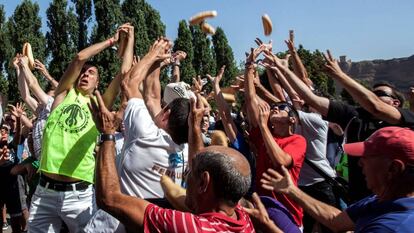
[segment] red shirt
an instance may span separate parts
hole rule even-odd
[[[250,233],[255,232],[253,225],[247,213],[243,210],[241,206],[237,205],[235,209],[238,218],[237,220],[220,213],[207,213],[196,215],[190,213],[177,211],[175,210],[161,208],[153,204],[149,204],[145,210],[144,221],[144,232],[165,232],[188,233],[215,232],[231,232]]]
[[[306,139],[300,135],[295,134],[287,137],[274,137],[275,142],[281,147],[281,149],[292,157],[292,166],[288,170],[294,184],[297,186],[297,182],[299,178],[300,171],[305,157],[306,145]],[[263,173],[267,171],[268,168],[272,168],[278,171],[281,171],[279,169],[272,166],[272,162],[268,154],[259,128],[255,128],[250,133],[250,140],[256,148],[257,152],[256,165],[256,177],[257,181],[261,179]],[[302,226],[303,210],[298,204],[283,194],[268,191],[262,188],[260,183],[261,182],[256,182],[256,192],[260,195],[274,197],[279,201],[289,210],[298,226]]]

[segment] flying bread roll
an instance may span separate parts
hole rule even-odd
[[[201,25],[201,29],[204,33],[214,35],[215,33],[215,28],[208,24],[209,23],[203,22]]]
[[[213,11],[215,10],[211,11],[207,11],[201,12],[191,17],[189,21],[190,25],[196,25],[201,24],[204,20],[208,18],[212,18],[217,16],[217,11]]]
[[[125,32],[121,31],[119,33],[119,46],[117,52],[118,57],[121,58],[122,58],[123,55],[125,51],[127,44],[127,34]]]
[[[35,68],[34,64],[35,64],[33,55],[32,48],[30,44],[31,43],[25,42],[27,43],[24,43],[23,47],[23,51],[22,53],[23,55],[28,57],[28,64],[30,69],[33,70]]]
[[[264,14],[262,17],[262,21],[264,30],[264,34],[267,36],[269,36],[272,32],[272,22],[270,18],[267,14]]]

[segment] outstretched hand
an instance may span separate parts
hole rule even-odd
[[[292,190],[295,186],[289,173],[287,169],[283,166],[281,166],[281,168],[282,174],[270,168],[266,171],[268,172],[263,173],[262,179],[259,181],[262,183],[262,187],[267,190],[272,191],[278,192],[282,193],[287,194],[292,191]]]
[[[147,56],[152,59],[156,62],[161,62],[167,59],[171,59],[172,54],[171,53],[172,44],[171,41],[166,38],[164,38],[162,37],[154,42],[154,43],[150,48],[148,54],[147,52]]]
[[[259,110],[259,118],[261,125],[262,126],[267,127],[267,125],[269,118],[270,112],[270,108],[269,104],[268,104],[264,101],[260,101],[259,106],[258,104]]]
[[[205,108],[201,98],[203,97],[198,93],[196,95],[196,99],[192,98],[190,100],[190,109],[191,111],[188,118],[188,123],[189,127],[193,127],[196,126],[200,127],[202,119],[205,113]]]
[[[335,60],[328,49],[326,54],[323,54],[324,57],[326,62],[325,67],[325,71],[334,78],[339,76],[343,74],[343,72],[340,67],[337,60],[336,59]]]
[[[97,100],[97,104],[96,101],[92,98],[91,97],[91,101],[88,105],[92,113],[93,118],[96,125],[96,126],[101,133],[108,134],[114,134],[116,130],[121,122],[122,117],[116,116],[122,113],[118,112],[110,112],[105,105],[101,95],[100,95],[99,91],[96,90],[94,94],[95,94]]]
[[[16,106],[14,106],[10,104],[8,106],[10,107],[10,111],[12,115],[13,115],[17,118],[21,117],[21,116],[26,113],[25,112],[24,107],[25,107],[23,103],[16,103]]]
[[[253,193],[252,198],[253,205],[252,203],[248,203],[249,207],[248,208],[244,207],[243,208],[249,215],[253,223],[255,228],[258,229],[262,230],[264,232],[281,232],[281,231],[270,218],[267,211],[265,207],[261,201],[259,195],[258,197],[257,193]]]
[[[216,77],[212,77],[212,76],[208,74],[207,76],[211,83],[213,83],[213,85],[215,88],[219,88],[221,86],[219,85],[221,80],[223,76],[225,71],[225,67],[227,66],[223,65],[219,71]]]

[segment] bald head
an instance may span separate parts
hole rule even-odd
[[[234,149],[228,147],[220,146],[209,146],[200,151],[200,153],[205,152],[209,152],[218,154],[222,154],[223,156],[227,156],[231,160],[232,164],[236,170],[240,172],[243,176],[247,176],[250,175],[250,168],[249,164],[247,160],[241,153]]]
[[[193,164],[194,173],[199,176],[204,172],[208,172],[212,181],[216,198],[225,202],[234,207],[240,199],[246,194],[250,186],[251,180],[249,163],[243,155],[237,151],[228,147],[218,146],[210,146],[200,151],[195,158]]]

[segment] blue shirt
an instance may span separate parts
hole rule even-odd
[[[355,224],[355,232],[362,232],[366,233],[371,232],[394,232],[403,233],[414,232],[414,198],[404,198],[388,201],[381,201],[380,203],[375,195],[363,199],[350,206],[346,211]]]

